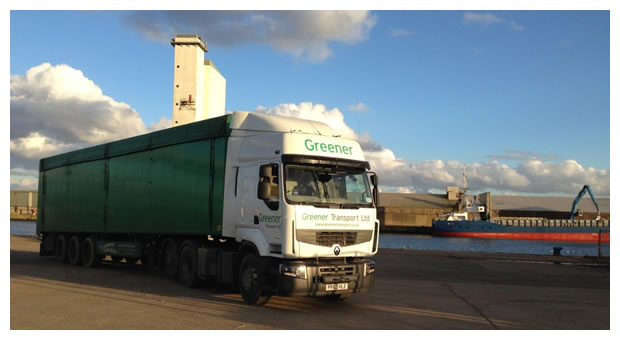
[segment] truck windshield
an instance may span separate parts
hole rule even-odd
[[[332,204],[360,206],[372,206],[372,196],[366,172],[362,169],[354,168],[331,167],[289,164],[285,166],[284,176],[285,194],[288,202],[295,204]]]

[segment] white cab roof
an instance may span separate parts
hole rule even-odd
[[[320,122],[280,116],[258,113],[252,113],[245,111],[235,111],[232,115],[229,127],[234,130],[264,131],[269,132],[292,132],[318,135],[329,136],[333,136],[334,132],[327,124]]]

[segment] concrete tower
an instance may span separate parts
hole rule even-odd
[[[196,35],[178,35],[170,41],[175,51],[173,97],[173,126],[180,125],[225,114],[226,81],[211,61],[204,59],[204,53],[207,52],[206,43],[203,43],[200,37]]]

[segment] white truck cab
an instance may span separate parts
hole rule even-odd
[[[374,286],[374,262],[369,259],[377,252],[379,239],[379,223],[376,214],[378,188],[376,175],[367,171],[371,169],[358,143],[336,135],[328,125],[320,122],[263,114],[237,111],[231,115],[229,126],[231,130],[227,148],[222,236],[235,239],[242,246],[238,252],[239,270],[238,277],[241,294],[246,302],[254,304],[264,303],[271,294],[345,297],[353,293],[367,291]]]

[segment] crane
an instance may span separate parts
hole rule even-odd
[[[598,204],[593,194],[592,190],[590,186],[586,184],[583,187],[578,194],[573,202],[571,210],[569,219],[573,221],[576,214],[578,204],[585,194],[587,190],[588,194],[589,193],[592,200],[597,210],[597,218],[595,219],[599,220],[600,218],[600,212]]]

